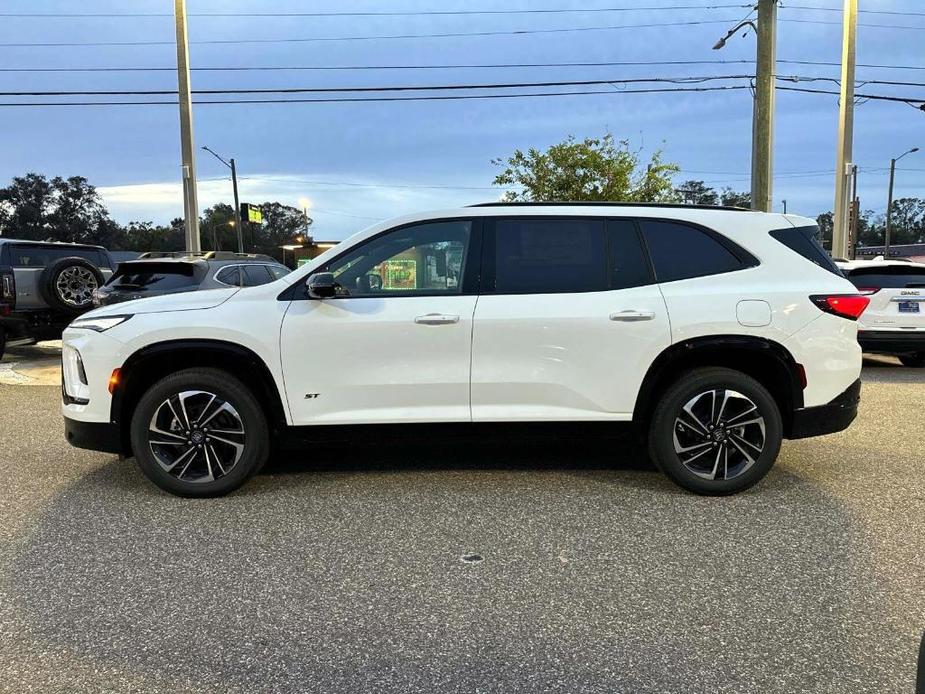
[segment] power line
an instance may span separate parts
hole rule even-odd
[[[725,86],[656,88],[616,90],[598,90],[559,92],[543,92],[503,94],[414,96],[408,97],[361,97],[315,98],[298,99],[196,100],[195,105],[315,103],[395,102],[404,101],[431,101],[476,100],[551,97],[603,94],[617,95],[622,94],[728,91],[749,89],[749,85],[723,85]],[[98,106],[147,106],[164,105],[177,106],[177,101],[84,101],[54,102],[1,102],[0,107]]]
[[[693,76],[559,81],[503,83],[488,83],[437,85],[356,86],[352,87],[316,87],[210,89],[192,90],[193,94],[213,95],[220,94],[266,94],[331,93],[352,92],[365,93],[409,91],[476,90],[572,86],[587,86],[611,84],[662,83],[682,84],[701,83],[711,81],[749,79],[750,75],[728,75],[724,76]],[[89,91],[69,90],[67,91],[20,91],[0,92],[0,96],[8,97],[39,96],[156,96],[177,94],[177,90],[111,90]]]
[[[915,26],[888,24],[858,23],[857,27],[874,28],[903,29],[906,30],[925,30],[925,26]],[[842,22],[821,20],[799,19],[779,18],[778,21],[782,22],[825,25],[843,26]]]
[[[724,60],[690,60],[634,61],[566,62],[527,63],[495,63],[391,65],[339,65],[325,66],[303,65],[263,66],[209,66],[191,67],[191,71],[204,72],[290,71],[372,71],[397,70],[488,69],[586,67],[723,65],[754,64],[755,60],[745,59]],[[74,67],[28,68],[0,67],[0,73],[97,73],[120,72],[176,72],[176,67]],[[792,60],[778,59],[777,63],[798,65],[838,67],[841,63],[832,61]],[[874,69],[925,70],[925,66],[917,65],[857,64],[857,67]]]
[[[249,38],[223,39],[190,41],[189,44],[206,45],[224,45],[280,43],[301,43],[406,39],[480,37],[506,35],[526,35],[650,28],[715,24],[726,24],[735,20],[725,19],[637,24],[607,25],[603,26],[516,30],[419,34],[401,34],[370,36],[283,38],[269,38],[265,39]],[[83,47],[176,45],[174,40],[162,41],[73,42],[53,42],[1,43],[0,47]]]
[[[587,8],[515,9],[501,10],[436,10],[414,11],[355,11],[333,12],[210,12],[188,13],[189,17],[218,18],[231,18],[235,17],[250,18],[270,17],[283,18],[306,17],[312,18],[335,17],[440,16],[568,14],[575,13],[605,13],[618,12],[738,9],[749,8],[751,4],[733,4],[645,6]],[[111,13],[107,12],[87,13],[11,13],[0,13],[1,18],[36,18],[40,19],[55,18],[69,19],[92,18],[173,18],[172,13]],[[925,12],[859,9],[859,14],[872,14],[896,16],[925,16]],[[784,9],[797,10],[843,12],[842,8],[820,6],[787,4]]]
[[[570,80],[526,82],[370,86],[328,87],[299,87],[206,89],[192,90],[192,94],[205,95],[288,94],[315,93],[367,93],[419,91],[489,90],[549,87],[590,86],[652,83],[697,84],[714,81],[749,80],[754,76],[747,74],[665,77],[615,78],[588,80]],[[162,96],[178,94],[176,89],[155,90],[65,90],[43,91],[0,91],[0,97],[20,97],[33,96],[56,97],[87,96]],[[838,84],[840,80],[833,77],[789,75],[778,75],[774,77],[781,81],[794,83],[823,81]],[[921,82],[882,80],[861,80],[859,84],[877,84],[897,86],[925,87],[925,83]]]
[[[306,17],[314,18],[333,17],[377,17],[400,16],[455,16],[589,13],[606,13],[615,12],[737,9],[749,6],[741,4],[718,4],[708,5],[631,6],[627,7],[527,9],[491,10],[435,10],[413,11],[355,11],[333,12],[211,12],[187,13],[191,17],[237,17],[248,18],[271,17],[283,18]],[[0,17],[11,18],[172,18],[174,14],[168,13],[0,13]]]

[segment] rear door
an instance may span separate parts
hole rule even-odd
[[[873,265],[857,268],[847,271],[848,279],[862,292],[869,295],[870,304],[859,320],[859,327],[864,330],[925,330],[925,265],[909,263],[885,263],[881,265]]]
[[[668,313],[645,256],[636,224],[631,220],[584,217],[500,217],[485,223],[482,284],[474,321],[472,356],[472,416],[474,421],[495,421],[631,419],[640,384],[651,362],[670,342]]]

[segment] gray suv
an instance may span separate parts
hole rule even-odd
[[[93,293],[93,303],[97,306],[108,305],[125,301],[166,294],[234,286],[255,286],[271,282],[289,273],[289,269],[269,256],[218,251],[202,253],[144,253],[136,260],[121,263],[108,282]]]
[[[108,251],[103,247],[91,245],[44,242],[0,238],[0,357],[6,347],[31,344],[37,341],[60,338],[63,328],[71,322],[76,315],[93,308],[92,295],[113,273],[114,263]]]

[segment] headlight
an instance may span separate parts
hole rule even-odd
[[[69,327],[93,330],[98,332],[102,332],[110,329],[126,321],[132,317],[131,315],[119,315],[117,316],[106,316],[96,317],[78,318],[71,323]]]

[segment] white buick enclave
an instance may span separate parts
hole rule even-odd
[[[729,494],[759,482],[775,462],[782,440],[835,432],[847,428],[858,412],[861,362],[856,320],[869,302],[843,277],[816,241],[814,223],[806,218],[722,208],[610,204],[490,204],[401,218],[366,229],[276,282],[249,288],[234,287],[142,299],[95,310],[74,321],[63,335],[63,409],[67,439],[75,446],[133,456],[151,481],[176,495],[214,496],[236,489],[262,467],[273,442],[303,440],[344,425],[521,422],[626,422],[645,435],[652,460],[679,485],[702,494]]]

